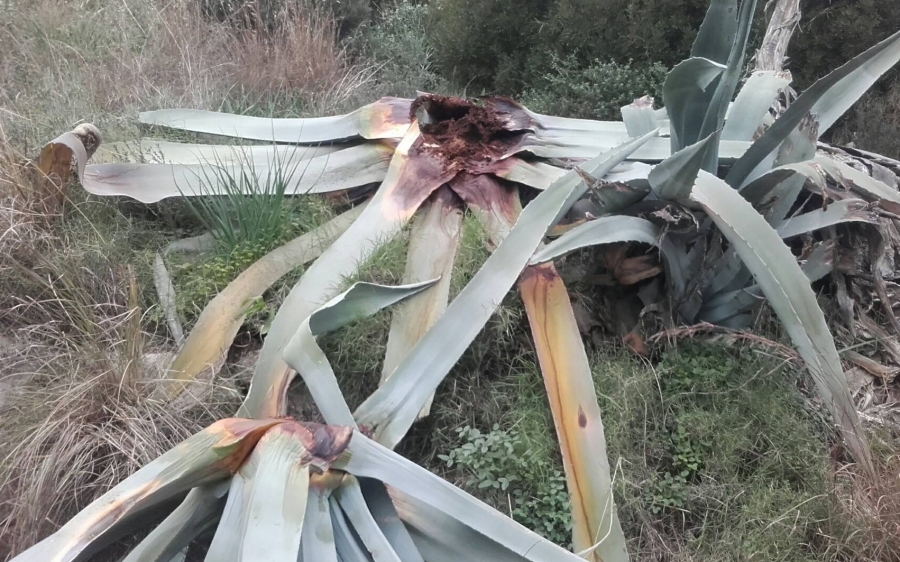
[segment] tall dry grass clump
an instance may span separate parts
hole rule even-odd
[[[0,18],[0,123],[23,150],[30,151],[83,120],[95,123],[112,141],[136,136],[136,113],[144,110],[166,107],[217,109],[230,102],[229,109],[270,108],[269,98],[307,115],[346,109],[342,104],[369,79],[369,71],[352,63],[338,42],[337,25],[328,15],[305,7],[303,0],[290,0],[282,5],[272,27],[248,26],[241,17],[219,21],[204,15],[200,0],[123,0],[119,2],[72,2],[53,0],[7,0]],[[246,2],[251,9],[259,2]]]

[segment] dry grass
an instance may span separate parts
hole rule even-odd
[[[136,309],[129,309],[117,317],[105,319],[97,328],[115,324],[93,344],[73,345],[68,334],[57,334],[58,344],[47,343],[54,326],[43,326],[39,333],[20,333],[20,339],[4,341],[9,349],[4,362],[4,378],[16,391],[0,411],[0,519],[0,553],[15,553],[35,543],[105,491],[182,440],[212,422],[232,414],[238,403],[237,393],[222,384],[203,401],[183,410],[149,401],[142,377],[152,374],[146,357],[141,354],[142,341]]]
[[[271,108],[271,99],[294,108],[297,113],[316,114],[338,110],[354,92],[365,85],[370,75],[366,68],[353,65],[337,42],[337,25],[327,17],[298,9],[301,0],[286,3],[272,31],[254,31],[236,23],[213,21],[203,15],[198,0],[124,0],[116,2],[93,0],[8,0],[0,23],[0,124],[26,153],[83,120],[95,123],[112,141],[137,135],[136,115],[139,111],[164,107],[218,109],[229,100],[256,108]]]
[[[151,329],[152,285],[145,276],[148,257],[172,236],[172,218],[112,201],[96,201],[75,190],[63,213],[42,206],[40,175],[30,162],[44,143],[81,122],[94,122],[111,141],[138,137],[137,112],[160,107],[184,107],[265,112],[272,108],[305,115],[338,112],[369,78],[368,68],[352,64],[338,43],[334,22],[289,2],[270,31],[205,18],[197,0],[11,0],[0,3],[0,334],[0,529],[0,561],[34,543],[127,475],[196,431],[234,412],[240,400],[231,380],[218,378],[202,399],[176,409],[148,400],[148,386],[158,374],[157,358],[172,350],[168,342],[144,331]]]
[[[845,551],[845,559],[862,562],[900,562],[900,456],[891,451],[879,465],[878,480],[874,483],[844,470],[838,470],[835,476],[835,483],[832,499],[836,513],[846,521],[848,537],[836,547]]]

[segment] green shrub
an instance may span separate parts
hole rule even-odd
[[[490,432],[484,433],[476,428],[466,426],[457,430],[460,445],[447,455],[438,455],[448,468],[459,470],[465,474],[464,487],[483,496],[487,492],[506,493],[512,516],[515,520],[557,544],[565,545],[570,543],[571,521],[570,507],[564,474],[547,459],[536,454],[515,428],[507,430],[495,424]]]
[[[380,12],[378,20],[371,24],[362,34],[362,55],[377,65],[376,86],[378,95],[389,95],[414,97],[417,91],[439,91],[444,89],[443,80],[434,68],[434,58],[435,50],[425,30],[428,11],[426,6],[400,1],[395,4],[384,7]]]
[[[526,65],[543,21],[551,3],[541,0],[435,0],[429,4],[428,34],[435,47],[435,58],[441,72],[461,86],[468,88],[510,94],[521,90],[525,84]]]
[[[656,63],[646,67],[633,66],[629,63],[622,63],[594,61],[586,67],[581,67],[576,57],[572,55],[564,59],[552,58],[549,71],[535,78],[533,85],[523,94],[522,100],[531,110],[562,116],[611,120],[619,120],[621,107],[644,95],[653,95],[661,105],[662,86],[667,71],[663,65]]]
[[[624,63],[633,60],[640,64],[660,62],[671,67],[688,56],[692,44],[709,4],[708,0],[556,0],[541,31],[541,47],[562,57],[576,52],[583,63],[598,59]]]

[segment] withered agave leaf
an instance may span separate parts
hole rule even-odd
[[[900,192],[884,183],[840,161],[825,155],[818,155],[815,163],[830,177],[838,184],[853,191],[866,200],[872,202],[876,201],[889,211],[900,214]]]
[[[576,561],[583,559],[546,540],[430,472],[355,431],[346,449],[334,462],[334,467],[359,477],[373,478],[386,484],[400,516],[426,560],[437,562],[471,560],[551,562]]]
[[[393,549],[404,562],[422,562],[422,556],[412,538],[409,531],[401,520],[398,513],[384,484],[378,481],[362,477],[359,482],[363,495],[370,511],[381,531],[390,543]]]
[[[323,474],[312,474],[310,480],[309,494],[302,533],[300,561],[329,562],[338,562],[332,518],[329,498],[331,493],[331,482],[337,479],[333,474],[327,473]]]
[[[613,137],[589,137],[585,139],[564,137],[556,138],[545,138],[527,135],[519,147],[521,151],[528,152],[542,158],[555,159],[586,159],[594,157],[597,153],[610,150],[631,139],[627,134]],[[664,160],[673,154],[672,148],[669,140],[661,137],[652,139],[628,157],[632,160],[651,162],[656,162]],[[728,141],[722,141],[718,155],[721,162],[732,162],[743,156],[750,146],[750,142]],[[676,151],[683,147],[679,146]]]
[[[777,233],[783,238],[787,238],[811,232],[831,226],[848,222],[866,222],[872,224],[877,223],[879,217],[864,200],[850,198],[829,203],[827,208],[810,211],[790,218],[783,222],[777,229]]]
[[[367,143],[361,145],[307,159],[302,157],[305,149],[296,147],[296,153],[280,151],[265,161],[238,158],[187,164],[160,164],[126,163],[92,164],[85,169],[82,185],[90,193],[103,196],[126,196],[145,203],[154,203],[167,198],[183,196],[189,197],[226,194],[231,178],[252,177],[249,185],[267,185],[277,178],[285,180],[285,194],[291,195],[324,193],[344,190],[384,180],[394,148],[390,143]]]
[[[227,478],[241,465],[260,439],[270,428],[282,422],[278,420],[251,420],[227,419],[218,422],[191,437],[136,472],[77,514],[55,533],[14,558],[14,562],[68,562],[83,559],[104,546],[120,525],[135,517],[147,514],[149,510],[179,496],[192,488]]]
[[[777,234],[753,208],[750,204],[728,185],[711,174],[701,172],[691,198],[699,203],[736,250],[744,263],[756,279],[768,301],[779,318],[808,367],[823,401],[830,410],[847,446],[857,461],[868,474],[874,473],[870,450],[850,394],[833,339],[808,281],[790,251]]]
[[[207,372],[216,372],[220,368],[233,341],[244,321],[248,303],[260,296],[284,275],[317,257],[360,216],[365,207],[361,205],[353,208],[311,231],[300,236],[267,254],[245,270],[207,304],[170,367],[166,379],[156,388],[156,397],[171,400],[183,392],[187,384]]]
[[[433,392],[481,330],[516,280],[545,234],[577,199],[573,194],[584,193],[587,188],[579,174],[572,171],[556,182],[525,207],[512,230],[430,330],[424,335],[401,363],[393,375],[359,407],[354,416],[359,424],[372,427],[376,441],[394,447],[406,433]],[[650,137],[645,137],[607,155],[602,155],[581,166],[583,172],[592,177],[603,176]]]
[[[408,243],[406,265],[402,280],[404,284],[418,283],[433,279],[439,279],[437,283],[418,296],[401,304],[393,313],[382,369],[381,382],[389,378],[405,356],[445,311],[448,303],[452,270],[458,247],[463,214],[457,199],[449,187],[443,186],[429,199],[413,222]],[[428,415],[430,400],[423,408],[421,416]]]
[[[529,320],[561,450],[570,495],[573,520],[573,543],[576,552],[595,562],[620,562],[628,560],[624,537],[613,499],[612,483],[603,427],[591,370],[566,287],[551,263],[527,268],[520,279],[519,288]]]
[[[175,142],[149,138],[144,138],[138,141],[129,141],[107,144],[101,150],[104,156],[92,158],[97,163],[132,162],[144,162],[162,164],[192,164],[248,162],[258,165],[264,165],[273,161],[305,161],[349,148],[346,144],[302,146],[271,144],[241,144],[215,145]]]
[[[253,140],[306,144],[344,140],[359,137],[368,139],[399,138],[403,136],[410,124],[409,113],[412,100],[387,97],[345,115],[302,119],[277,119],[254,117],[209,111],[185,109],[158,110],[139,113],[139,121],[144,124],[196,132]]]
[[[338,293],[345,278],[354,274],[359,266],[401,231],[404,225],[431,193],[451,178],[455,172],[445,170],[441,162],[418,148],[423,142],[417,125],[413,125],[398,147],[387,176],[374,197],[358,219],[311,265],[291,291],[277,313],[268,333],[259,357],[248,396],[237,415],[251,417],[263,417],[280,414],[273,409],[277,404],[269,395],[270,389],[281,388],[289,376],[289,369],[282,359],[283,348],[294,335],[300,325],[315,309]],[[411,149],[419,151],[415,158],[408,157]]]
[[[629,136],[632,137],[640,137],[660,128],[656,118],[656,112],[653,108],[653,98],[649,96],[645,96],[636,100],[630,104],[621,108],[621,115]]]
[[[402,286],[386,286],[367,283],[357,283],[315,311],[301,325],[284,350],[284,359],[288,366],[302,376],[327,424],[356,427],[356,423],[344,399],[329,361],[315,339],[324,334],[338,329],[348,323],[365,317],[431,287],[437,280],[428,281]],[[292,375],[280,380],[280,385],[269,388],[266,399],[274,404],[267,408],[280,412],[285,410],[285,394]]]
[[[294,562],[299,551],[308,494],[311,463],[315,462],[312,452],[308,451],[299,437],[288,429],[289,423],[271,429],[260,441],[252,454],[258,458],[258,465],[255,477],[249,482],[249,493],[243,511],[242,537],[239,561],[246,562],[264,560]]]

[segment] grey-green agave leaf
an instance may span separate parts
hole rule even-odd
[[[690,193],[699,172],[708,160],[710,153],[717,149],[717,133],[714,133],[697,143],[684,148],[663,161],[652,169],[648,178],[653,193],[661,200],[683,203],[687,202]]]
[[[791,82],[789,73],[772,71],[755,71],[744,84],[729,111],[722,133],[722,140],[751,141],[761,126],[766,115],[773,104],[778,94],[786,88]]]
[[[334,466],[358,477],[371,478],[385,483],[400,516],[426,559],[432,562],[471,560],[550,562],[580,561],[581,558],[542,538],[440,478],[358,432],[354,432],[347,448],[335,462]],[[439,547],[432,549],[417,541],[423,534],[439,542]]]
[[[776,233],[743,197],[721,180],[710,174],[701,172],[691,198],[699,203],[732,245],[753,275],[808,367],[824,403],[830,410],[848,448],[858,463],[870,474],[874,471],[870,450],[861,424],[853,403],[833,339],[809,282],[788,248]]]
[[[900,31],[853,59],[817,82],[801,94],[734,165],[726,178],[727,183],[735,187],[741,186],[757,165],[776,149],[810,112],[818,115],[820,133],[825,131],[863,95],[879,77],[900,61]]]
[[[691,57],[706,58],[721,64],[726,64],[732,49],[738,30],[738,8],[736,0],[712,0],[699,30],[691,51]]]
[[[326,422],[334,425],[357,426],[339,388],[335,375],[326,356],[317,343],[316,338],[339,328],[353,321],[363,318],[425,290],[437,281],[433,281],[393,287],[367,283],[357,283],[318,309],[305,320],[285,348],[284,359],[289,366],[302,376]],[[286,392],[286,388],[273,389],[269,392]]]
[[[701,138],[701,131],[704,119],[726,66],[705,58],[694,57],[681,62],[672,69],[667,76],[663,88],[664,101],[670,120],[671,153],[675,153],[685,147],[697,143]]]

